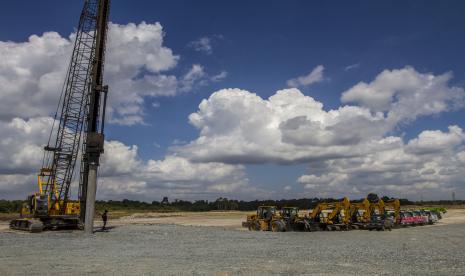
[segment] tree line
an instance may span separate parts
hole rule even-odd
[[[226,210],[251,211],[256,210],[258,206],[264,205],[282,207],[298,207],[301,209],[311,209],[321,202],[332,202],[342,200],[334,198],[312,198],[292,199],[270,200],[257,200],[249,201],[237,200],[220,197],[214,201],[202,200],[192,201],[180,200],[176,199],[170,202],[166,197],[161,201],[152,201],[151,203],[142,201],[124,199],[120,201],[113,200],[103,201],[100,200],[96,202],[96,208],[100,211],[106,209],[110,211],[126,210],[127,211],[164,211],[168,212],[173,211],[203,211]],[[465,204],[465,200],[459,200],[453,201],[449,200],[431,201],[411,201],[407,199],[400,199],[402,205],[442,205]],[[0,213],[14,213],[20,211],[23,201],[19,200],[0,200]],[[391,198],[386,197],[382,197],[383,200],[388,200]],[[361,199],[351,201],[363,201]]]

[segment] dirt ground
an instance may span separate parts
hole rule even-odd
[[[465,275],[465,209],[449,209],[442,220],[437,225],[404,228],[386,232],[370,231],[312,232],[289,232],[281,233],[246,231],[241,227],[241,223],[250,212],[214,212],[138,213],[111,219],[110,213],[109,231],[100,232],[101,221],[96,221],[96,234],[88,236],[82,231],[46,231],[35,234],[8,229],[8,221],[0,221],[0,275],[26,275],[32,272],[41,275],[219,275]]]
[[[247,214],[251,214],[254,212],[230,211],[212,211],[208,212],[182,212],[160,213],[156,212],[140,213],[136,213],[126,216],[119,217],[113,220],[110,212],[109,219],[110,217],[109,225],[115,226],[132,225],[170,224],[188,226],[211,226],[220,227],[228,229],[241,230],[246,230],[241,226],[243,221],[245,221]],[[435,226],[454,224],[460,224],[465,223],[465,209],[448,209],[447,213],[443,215],[443,219],[438,222]],[[0,231],[9,231],[8,221],[0,221]],[[100,225],[102,221],[96,220],[96,226]]]
[[[46,231],[34,234],[7,230],[0,232],[0,275],[28,275],[32,273],[39,275],[423,275],[465,275],[465,234],[464,211],[450,211],[439,225],[402,228],[391,231],[382,231],[298,232],[288,232],[280,233],[237,230],[246,213],[238,212],[219,213],[215,212],[202,213],[152,214],[149,219],[145,213],[140,219],[137,215],[110,221],[111,229],[103,232],[98,229],[94,235],[87,235],[82,231]],[[210,227],[192,225],[210,225]]]

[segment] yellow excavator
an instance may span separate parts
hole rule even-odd
[[[384,212],[385,212],[387,216],[392,216],[395,224],[396,226],[401,224],[400,223],[401,218],[400,215],[400,200],[398,199],[393,199],[385,201],[384,202]]]
[[[390,230],[400,223],[400,201],[397,199],[395,199],[384,201],[381,199],[375,202],[370,202],[370,222],[366,225],[366,229],[370,230],[377,230],[379,231]]]
[[[350,224],[353,229],[357,229],[364,228],[367,223],[369,223],[371,215],[370,204],[370,203],[366,197],[362,202],[351,202],[350,205]]]
[[[350,203],[349,198],[345,197],[340,201],[324,203],[319,203],[312,211],[309,215],[309,218],[314,222],[319,224],[321,229],[326,230],[349,230],[350,220]]]

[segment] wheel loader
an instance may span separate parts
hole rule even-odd
[[[281,215],[277,210],[276,206],[258,206],[256,214],[250,215],[247,216],[247,221],[243,222],[242,226],[247,228],[251,231],[265,231],[282,232],[286,231],[286,224]]]

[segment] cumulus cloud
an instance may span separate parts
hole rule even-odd
[[[110,122],[127,125],[143,123],[144,117],[144,103],[147,97],[173,96],[181,92],[188,92],[198,84],[205,85],[213,81],[218,81],[226,77],[226,72],[213,76],[208,76],[201,65],[193,65],[191,70],[183,76],[176,76],[167,72],[177,66],[180,57],[174,54],[172,50],[163,45],[164,39],[163,27],[158,23],[151,24],[143,22],[139,24],[130,23],[126,25],[110,23],[106,55],[105,74],[105,82],[109,84],[111,94],[108,105],[108,118]],[[16,117],[27,118],[42,116],[49,116],[55,109],[62,86],[74,42],[75,34],[71,34],[68,39],[55,32],[47,32],[42,35],[33,35],[25,42],[0,42],[0,106],[0,120],[9,120]]]
[[[230,165],[216,162],[194,163],[185,158],[173,155],[168,155],[159,161],[151,159],[144,161],[140,160],[137,153],[138,149],[136,145],[128,146],[118,141],[108,141],[105,145],[105,152],[103,156],[100,174],[102,184],[98,187],[103,197],[116,197],[131,194],[148,199],[164,195],[186,199],[213,198],[219,194],[227,194],[242,189],[248,190],[248,181],[245,175],[244,167],[240,165]]]
[[[431,115],[463,107],[464,89],[449,85],[451,74],[434,75],[430,73],[420,73],[410,67],[382,72],[371,82],[358,84],[344,92],[341,101],[356,103],[328,110],[318,101],[301,93],[297,88],[284,89],[265,99],[251,92],[239,89],[221,89],[200,103],[198,110],[189,116],[189,121],[199,132],[199,137],[191,141],[173,146],[168,155],[159,160],[143,160],[139,158],[137,146],[114,141],[107,141],[100,171],[102,181],[98,191],[104,197],[123,197],[129,194],[148,201],[163,194],[172,197],[193,199],[210,198],[228,193],[247,198],[257,193],[258,188],[250,185],[245,172],[244,164],[262,163],[276,163],[280,164],[305,163],[309,165],[309,172],[296,179],[307,190],[322,196],[338,196],[343,194],[360,196],[372,191],[399,196],[408,196],[420,191],[428,191],[432,194],[443,195],[458,187],[465,191],[463,179],[465,164],[465,135],[459,126],[450,126],[447,131],[435,130],[426,130],[408,141],[392,134],[396,128],[421,116]],[[9,181],[20,187],[26,187],[23,181],[29,181],[39,166],[43,144],[46,140],[52,119],[47,117],[28,119],[14,118],[4,119],[13,116],[9,113],[0,123],[0,132],[3,138],[0,144],[0,193],[12,190],[5,181]],[[191,86],[201,85],[202,80],[214,81],[200,65],[195,65],[182,77],[176,79],[178,88],[182,81]],[[127,120],[138,114],[136,105],[124,112]]]
[[[427,194],[429,198],[443,198],[448,196],[453,189],[465,190],[463,176],[465,172],[463,160],[465,139],[462,129],[456,126],[450,126],[448,132],[425,130],[418,137],[389,150],[371,152],[363,156],[338,159],[317,161],[310,164],[311,174],[303,175],[298,178],[298,182],[310,191],[321,196],[332,196],[340,193],[353,194],[357,196],[373,192],[395,196],[414,197],[421,193]]]
[[[383,87],[372,93],[392,94],[381,110],[377,105],[366,104],[363,100],[360,106],[352,106],[348,105],[326,111],[322,104],[311,97],[303,94],[295,88],[281,90],[267,99],[263,99],[254,93],[238,89],[224,89],[216,92],[200,103],[198,111],[189,115],[189,122],[200,131],[200,137],[184,146],[174,148],[177,152],[194,160],[233,163],[259,163],[274,162],[281,163],[304,162],[316,159],[335,158],[363,155],[374,150],[383,150],[398,146],[402,140],[388,135],[400,124],[406,123],[419,116],[435,114],[458,107],[465,95],[465,91],[461,88],[448,86],[449,74],[436,76],[417,72],[412,68],[408,67],[400,70],[382,72],[369,86]],[[411,84],[401,84],[409,88],[400,93],[393,79],[408,80]],[[358,95],[357,85],[343,94],[343,100],[347,100],[348,95]],[[405,105],[404,101],[412,103]]]
[[[116,198],[135,197],[146,200],[159,199],[162,195],[186,199],[194,199],[203,198],[213,199],[220,195],[229,194],[233,192],[244,193],[253,188],[249,186],[244,167],[240,165],[231,165],[214,162],[196,163],[174,155],[168,155],[160,160],[150,159],[146,161],[139,159],[137,145],[126,145],[118,141],[105,141],[105,152],[102,157],[99,173],[99,198]],[[36,189],[36,175],[41,165],[43,144],[47,140],[49,127],[52,122],[52,118],[37,118],[26,121],[21,119],[14,119],[8,123],[0,122],[0,128],[2,135],[7,135],[0,145],[0,192],[4,197],[16,199],[24,197],[28,193]],[[72,192],[76,192],[77,182],[76,178]]]
[[[346,105],[335,109],[325,110],[323,104],[293,88],[278,91],[266,100],[251,92],[238,89],[224,89],[216,92],[200,103],[198,111],[189,115],[189,122],[199,130],[199,137],[189,143],[171,148],[179,155],[198,162],[218,162],[232,164],[276,163],[280,164],[299,163],[310,163],[310,173],[302,176],[297,180],[309,190],[336,194],[349,193],[362,195],[368,191],[379,190],[390,192],[403,190],[434,189],[445,192],[454,185],[464,186],[463,180],[458,180],[461,173],[460,165],[463,161],[464,134],[459,126],[450,126],[448,132],[427,129],[408,142],[392,134],[397,127],[410,122],[418,117],[436,114],[464,106],[462,100],[465,94],[464,89],[448,85],[450,73],[436,76],[429,73],[423,74],[409,67],[400,70],[384,71],[371,83],[366,85],[380,87],[373,93],[390,94],[383,108],[361,100],[356,102],[361,105]],[[402,90],[392,82],[398,79],[408,81],[402,85],[409,88]],[[344,93],[343,100],[357,91],[358,84]],[[410,102],[409,109],[402,101]]]
[[[373,114],[366,108],[351,106],[342,107],[335,110],[325,111],[321,103],[295,89],[281,90],[266,100],[253,93],[238,89],[225,89],[214,93],[207,99],[202,101],[197,112],[189,115],[189,122],[201,131],[199,138],[186,145],[174,148],[178,153],[182,155],[197,161],[210,161],[232,163],[264,163],[271,162],[284,163],[303,162],[317,158],[334,158],[361,154],[373,147],[387,147],[391,142],[377,139],[389,130],[381,113]],[[352,147],[359,144],[365,144],[364,148]],[[357,126],[364,127],[358,130]]]
[[[323,75],[324,67],[323,65],[318,65],[307,75],[301,76],[287,81],[287,85],[290,87],[298,87],[307,86],[313,83],[315,83],[323,81],[324,79]]]
[[[449,86],[449,82],[452,77],[452,73],[448,72],[441,75],[434,75],[431,73],[420,73],[411,67],[406,67],[402,69],[385,70],[381,73],[370,83],[361,82],[343,93],[341,100],[345,103],[356,103],[375,112],[385,112],[388,120],[395,124],[403,120],[413,120],[420,116],[431,115],[465,106],[465,91],[462,87]]]
[[[39,117],[27,120],[16,118],[8,122],[0,121],[0,133],[1,137],[0,146],[0,174],[5,174],[22,173],[26,174],[38,171],[43,158],[43,147],[47,141],[49,136],[49,132],[54,119],[47,117]]]

